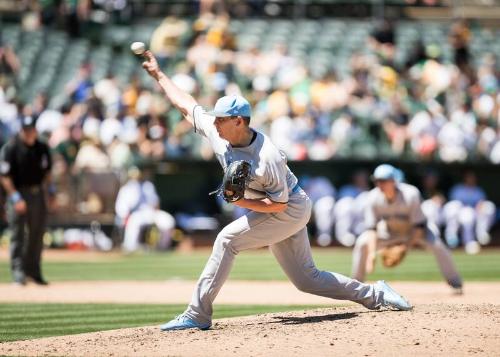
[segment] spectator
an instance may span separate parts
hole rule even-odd
[[[460,70],[468,75],[471,75],[470,60],[470,56],[468,47],[471,39],[471,33],[469,28],[465,20],[456,20],[452,25],[449,32],[449,42],[454,50],[454,60],[455,64]]]
[[[254,125],[268,133],[291,160],[324,160],[341,156],[386,154],[449,162],[483,158],[495,163],[500,161],[500,141],[498,133],[498,79],[496,61],[492,53],[487,53],[476,63],[463,53],[468,52],[470,31],[465,23],[457,22],[450,29],[450,40],[457,52],[457,66],[441,60],[441,49],[422,35],[404,45],[399,40],[400,26],[383,20],[370,32],[355,25],[355,30],[370,36],[368,51],[347,53],[346,57],[340,56],[335,68],[316,66],[313,53],[303,62],[296,48],[289,49],[285,41],[279,40],[269,48],[246,37],[235,38],[231,30],[238,27],[238,22],[230,23],[228,17],[206,13],[194,24],[196,35],[185,49],[187,53],[186,61],[175,63],[173,53],[185,43],[186,22],[171,16],[158,29],[159,43],[163,26],[170,28],[165,47],[176,73],[172,78],[179,87],[190,94],[199,95],[202,106],[212,106],[215,98],[221,95],[235,93],[248,96],[255,105]],[[130,146],[137,144],[144,158],[158,160],[168,157],[198,157],[210,160],[213,156],[207,145],[186,131],[176,129],[178,114],[167,106],[158,107],[158,96],[141,87],[142,78],[133,75],[132,84],[123,87],[114,76],[107,76],[93,84],[92,78],[101,78],[85,61],[65,88],[67,94],[76,104],[70,106],[72,120],[82,121],[84,129],[89,121],[99,127],[100,138],[106,149],[116,139]],[[55,146],[67,136],[68,128],[76,122],[57,125],[61,118],[54,110],[37,104],[42,102],[39,95],[33,104],[29,102],[33,115],[41,114],[38,124],[46,132],[52,131],[51,146]],[[0,99],[0,118],[5,127],[1,135],[8,136],[18,131],[14,119],[23,105],[14,106],[20,101],[4,87]],[[167,113],[168,125],[162,120],[144,125],[140,116],[157,117],[159,113]],[[347,42],[339,44],[341,54],[349,47]],[[414,55],[406,53],[406,45],[416,49]],[[357,151],[356,140],[363,141],[364,147]],[[318,33],[327,28],[326,24],[319,27]],[[395,64],[406,63],[404,70]],[[106,125],[96,125],[105,118]]]
[[[171,16],[167,16],[155,30],[151,36],[150,47],[151,51],[156,55],[162,68],[168,64],[169,59],[173,57],[177,52],[180,45],[181,36],[188,30],[188,25],[184,20]]]
[[[70,96],[74,102],[79,103],[85,102],[90,96],[93,85],[90,77],[91,73],[90,65],[84,64],[79,68],[77,73],[75,77],[71,81],[67,83],[65,90]]]
[[[20,61],[12,47],[3,41],[1,29],[0,30],[0,87],[5,89],[8,95],[11,96],[14,89],[15,79],[16,74],[19,72],[21,65]]]
[[[88,134],[86,138],[81,143],[81,145],[75,159],[74,166],[74,172],[78,173],[87,171],[90,172],[97,172],[105,170],[110,167],[110,161],[108,156],[104,150],[98,138],[97,134]]]

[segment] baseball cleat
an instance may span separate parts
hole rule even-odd
[[[484,246],[489,244],[491,242],[491,238],[490,234],[486,231],[478,231],[477,235],[476,233],[477,239],[478,243]]]
[[[449,247],[449,248],[453,249],[457,248],[460,242],[458,236],[453,234],[446,234],[445,237],[446,242]]]
[[[181,314],[172,320],[160,326],[160,330],[164,331],[181,330],[192,329],[196,328],[202,330],[206,330],[211,327],[211,323],[200,323],[185,315]]]
[[[452,289],[453,295],[462,295],[463,293],[463,286],[462,282],[460,278],[454,278],[456,279],[452,279],[448,280],[448,284]]]
[[[469,241],[465,246],[465,252],[470,255],[475,255],[479,253],[481,248],[480,247],[479,243],[475,241]]]
[[[380,280],[375,284],[376,290],[383,292],[383,297],[382,306],[392,309],[399,310],[407,311],[412,310],[412,306],[405,298],[400,295],[387,284],[384,280]]]

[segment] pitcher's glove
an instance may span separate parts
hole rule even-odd
[[[215,191],[209,194],[217,194],[222,196],[226,202],[235,202],[239,200],[244,197],[244,193],[247,185],[250,174],[251,165],[247,162],[243,160],[239,160],[233,162],[227,166],[224,175],[221,186]]]
[[[382,260],[383,265],[386,267],[394,267],[400,264],[404,258],[406,254],[408,248],[407,248],[406,244],[396,244],[398,245],[393,245],[382,249],[380,253]]]

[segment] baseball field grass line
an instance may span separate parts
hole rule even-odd
[[[174,317],[185,309],[185,304],[165,305],[113,304],[19,304],[13,303],[0,305],[0,342],[30,339],[52,336],[57,336],[138,326],[158,325]],[[286,305],[281,306],[243,305],[216,305],[214,313],[214,319],[252,315],[273,312],[279,312],[305,310],[320,307],[315,305],[290,306]]]
[[[73,254],[74,259],[63,261],[52,261],[48,258],[43,261],[43,269],[47,278],[51,281],[122,281],[126,280],[149,281],[159,281],[173,279],[197,280],[210,254],[209,250],[200,250],[189,254],[172,252],[160,253],[139,254],[124,256],[113,255],[113,259],[106,260],[106,255],[102,254],[102,259],[93,261],[78,261],[78,255],[68,251],[68,255]],[[378,265],[375,273],[369,276],[370,280],[385,279],[408,281],[437,281],[442,279],[435,260],[432,254],[421,251],[413,251],[405,259],[400,266],[392,269],[386,269]],[[237,280],[287,280],[286,276],[267,249],[240,253],[235,262],[230,278]],[[482,251],[479,255],[473,256],[467,255],[461,251],[454,251],[454,256],[457,267],[465,279],[471,281],[500,281],[500,250],[493,249]],[[313,249],[313,256],[318,268],[349,275],[351,267],[351,251],[347,249]],[[8,260],[5,256],[0,262],[0,283],[10,281],[10,276]]]

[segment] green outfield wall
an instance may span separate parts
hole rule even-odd
[[[411,161],[381,161],[346,159],[339,159],[327,161],[307,161],[289,162],[289,166],[298,177],[306,176],[325,176],[329,178],[337,189],[350,181],[352,174],[359,170],[366,170],[371,173],[379,163],[388,162],[403,170],[407,182],[422,188],[422,179],[427,172],[431,171],[438,174],[440,178],[439,189],[446,195],[451,187],[456,183],[460,182],[464,172],[471,170],[476,173],[479,185],[484,189],[489,199],[500,207],[500,165],[494,165],[487,163],[444,164],[440,163],[427,163]],[[178,210],[190,206],[207,209],[213,206],[213,200],[207,194],[216,188],[222,177],[222,170],[217,161],[210,161],[178,160],[180,161],[167,161],[147,166],[152,174],[160,196],[163,208],[170,210]]]

